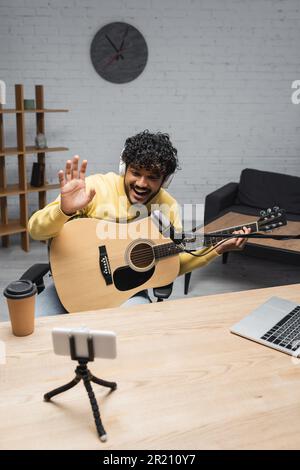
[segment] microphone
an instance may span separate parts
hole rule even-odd
[[[153,221],[158,228],[161,234],[166,237],[171,239],[175,244],[181,244],[185,237],[185,234],[182,232],[177,232],[174,227],[172,223],[170,221],[162,212],[158,210],[154,210],[151,214],[151,219],[152,217]]]

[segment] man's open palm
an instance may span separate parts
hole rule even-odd
[[[61,193],[61,210],[67,215],[73,214],[78,210],[82,209],[88,205],[95,195],[95,190],[91,189],[87,194],[85,182],[85,176],[87,164],[87,160],[83,160],[80,170],[78,170],[79,156],[75,155],[72,160],[68,160],[66,164],[65,172],[61,169],[58,174]]]

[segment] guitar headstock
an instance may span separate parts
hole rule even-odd
[[[260,217],[257,222],[259,232],[260,231],[268,231],[281,226],[287,225],[287,221],[286,217],[285,210],[278,207],[279,206],[274,206],[273,209],[269,208],[266,210],[262,210],[260,213]]]

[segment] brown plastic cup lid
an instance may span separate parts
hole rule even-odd
[[[18,280],[9,284],[6,288],[3,293],[5,297],[12,299],[20,299],[32,296],[33,295],[37,292],[37,288],[36,287],[31,281],[27,280]]]

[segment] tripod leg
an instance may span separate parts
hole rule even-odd
[[[106,381],[102,379],[96,377],[91,374],[90,376],[90,380],[95,383],[102,386],[109,388],[111,388],[112,391],[116,390],[117,386],[117,384],[116,382],[112,382]]]
[[[73,380],[65,385],[62,386],[49,392],[44,395],[44,401],[48,402],[52,399],[51,398],[72,388],[78,384],[81,379],[81,378],[76,376]]]
[[[107,435],[102,423],[99,410],[98,404],[95,397],[88,375],[84,375],[83,378],[84,384],[88,394],[92,409],[95,422],[95,423],[99,437],[102,442],[106,442],[107,438]]]

